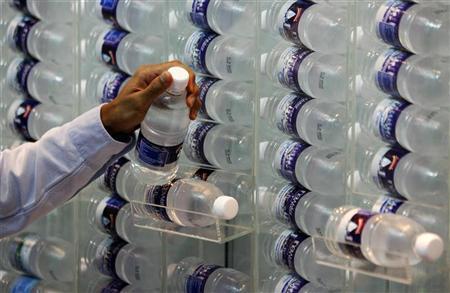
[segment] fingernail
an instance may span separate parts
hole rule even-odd
[[[169,80],[170,82],[172,76],[171,75],[168,71],[164,71],[160,76],[161,82],[165,84],[169,83]]]

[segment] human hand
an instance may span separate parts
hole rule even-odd
[[[180,66],[186,69],[189,73],[190,78],[187,88],[187,94],[186,103],[190,110],[189,118],[194,120],[201,105],[201,103],[198,97],[199,90],[195,82],[195,74],[190,68],[178,61],[172,61],[166,63],[141,66],[126,84],[115,99],[102,107],[100,111],[101,119],[105,128],[112,137],[119,137],[129,135],[135,131],[143,120],[149,108],[155,100],[169,88],[172,82],[172,76],[167,70],[172,67],[176,66]]]

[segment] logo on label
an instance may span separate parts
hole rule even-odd
[[[275,202],[273,207],[276,218],[283,223],[289,224],[295,227],[296,223],[295,214],[297,206],[300,200],[303,196],[309,192],[308,190],[301,186],[289,184],[282,188],[278,194]]]
[[[14,45],[16,48],[24,53],[29,54],[27,43],[27,39],[28,35],[32,28],[38,21],[39,20],[35,18],[30,16],[25,15],[17,25],[15,28],[12,39],[13,39]]]
[[[190,124],[188,132],[186,137],[185,148],[184,150],[187,157],[192,161],[205,164],[210,164],[207,159],[204,153],[204,143],[208,132],[217,125],[213,123],[201,122],[195,121]]]
[[[407,151],[400,148],[391,148],[386,151],[381,157],[378,162],[374,162],[378,168],[375,171],[374,181],[376,182],[378,186],[384,189],[393,194],[398,194],[398,193],[395,187],[394,176],[396,168],[402,157],[409,153]]]
[[[302,184],[298,180],[295,170],[296,164],[299,157],[304,150],[310,146],[306,143],[289,140],[282,144],[277,152],[280,153],[276,156],[280,158],[278,171],[281,176],[286,179],[292,182]]]
[[[380,57],[383,62],[377,72],[376,77],[376,84],[379,89],[387,94],[399,97],[400,95],[397,84],[398,74],[403,63],[412,55],[411,53],[393,49],[389,49],[385,55]]]
[[[210,1],[211,0],[193,0],[192,4],[192,8],[190,12],[189,13],[189,18],[194,25],[201,29],[210,30],[212,30],[211,29],[208,23],[207,16],[207,11]]]
[[[109,234],[113,235],[117,235],[116,226],[116,221],[118,213],[127,202],[119,197],[111,197],[107,199],[104,205],[99,218],[99,223],[103,231]]]
[[[119,0],[100,0],[101,12],[104,20],[114,25],[119,25],[117,21],[116,13],[117,7]]]
[[[302,16],[305,10],[315,3],[309,1],[297,0],[292,4],[282,16],[281,21],[281,25],[279,28],[279,32],[283,38],[284,38],[288,41],[301,45],[301,43],[298,32],[299,23]]]
[[[189,293],[200,293],[204,292],[204,289],[207,281],[211,274],[216,270],[221,268],[220,266],[214,265],[201,264],[190,276],[188,276],[186,284],[186,292]]]
[[[209,45],[218,35],[212,32],[202,31],[197,31],[192,34],[189,38],[186,44],[185,49],[185,55],[187,58],[187,64],[195,70],[201,73],[207,74],[211,74],[206,65],[206,54]]]
[[[149,203],[145,207],[147,211],[155,217],[155,219],[167,221],[168,222],[173,222],[168,215],[165,207],[167,207],[167,198],[169,190],[178,179],[174,179],[171,183],[163,185],[156,185],[149,188],[147,192],[146,203]],[[148,205],[150,204],[158,205],[159,206]]]
[[[103,89],[103,94],[101,98],[101,103],[108,103],[115,99],[118,95],[121,88],[124,83],[129,77],[127,74],[119,72],[115,72],[111,74],[109,73],[106,74],[110,74],[108,78],[105,82]]]
[[[173,146],[161,146],[154,143],[148,140],[143,136],[142,132],[140,132],[137,142],[136,147],[138,154],[138,158],[143,162],[149,165],[157,167],[163,167],[178,161],[179,155],[182,149],[183,143]]]
[[[103,42],[101,50],[101,57],[103,61],[107,64],[118,68],[116,55],[119,45],[123,38],[125,38],[128,34],[128,32],[122,30],[117,28],[112,28],[104,37]]]
[[[395,0],[391,0],[381,7],[379,13],[378,26],[377,33],[380,39],[389,44],[399,48],[403,48],[403,45],[401,43],[399,35],[399,31],[401,20],[406,11],[416,3],[405,1]]]
[[[295,255],[297,251],[298,247],[303,241],[309,237],[309,236],[300,232],[296,232],[292,230],[285,230],[279,237],[276,242],[274,247],[275,251],[275,260],[278,265],[281,265],[295,271]]]
[[[396,134],[396,124],[403,110],[408,107],[410,103],[400,98],[390,98],[382,101],[376,108],[374,114],[373,120],[375,124],[375,128],[379,131],[377,134],[381,137],[383,141],[393,145],[397,143]]]
[[[357,209],[355,214],[355,211],[350,211],[350,213],[354,213],[350,220],[346,223],[344,233],[344,240],[349,244],[339,243],[339,245],[343,252],[351,256],[359,258],[364,258],[360,247],[361,241],[361,237],[365,226],[369,219],[376,214],[372,212],[360,209]]]
[[[104,178],[104,182],[103,182],[106,187],[115,193],[119,193],[117,191],[116,185],[117,177],[120,168],[130,161],[127,158],[123,157],[119,158],[119,159],[109,166],[107,168],[105,172]]]
[[[286,134],[291,135],[299,136],[299,133],[297,129],[297,119],[301,108],[309,101],[313,99],[305,95],[301,95],[296,93],[292,93],[284,97],[280,102],[277,108],[276,113],[276,124],[279,130]]]
[[[127,243],[119,238],[111,238],[109,237],[102,241],[97,249],[97,253],[96,257],[97,261],[97,268],[99,272],[105,275],[117,278],[119,278],[116,271],[115,264],[116,259],[119,252]]]
[[[31,142],[35,141],[35,137],[34,139],[29,132],[28,126],[28,122],[29,116],[30,116],[32,111],[36,106],[40,104],[41,103],[37,101],[32,99],[26,99],[21,103],[15,111],[15,115],[13,123],[14,127],[21,136],[26,140]]]
[[[199,98],[202,103],[201,110],[200,108],[200,113],[207,117],[204,118],[211,118],[207,112],[206,105],[207,101],[206,101],[208,93],[210,89],[213,85],[219,81],[219,79],[212,78],[208,78],[204,77],[205,78],[200,78],[197,83],[200,90],[199,97]]]
[[[280,70],[278,73],[278,80],[281,85],[292,90],[301,92],[302,90],[299,85],[298,76],[299,67],[306,57],[312,53],[312,51],[306,48],[302,47],[291,47],[284,51],[280,58],[278,67]]]

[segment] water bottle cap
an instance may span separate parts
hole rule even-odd
[[[442,238],[438,235],[433,233],[421,233],[416,239],[414,247],[415,252],[423,259],[427,261],[434,261],[438,259],[443,253],[444,245]]]
[[[180,93],[185,91],[189,81],[189,74],[187,70],[181,67],[171,67],[168,71],[172,76],[173,80],[171,86],[168,91],[172,92],[173,93]]]
[[[228,196],[219,196],[214,202],[212,211],[214,215],[215,215],[222,219],[229,220],[233,219],[237,215],[239,208],[239,206],[237,200],[232,197]]]

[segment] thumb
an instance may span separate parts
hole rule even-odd
[[[140,96],[143,100],[144,103],[151,103],[168,89],[172,83],[172,78],[171,74],[167,71],[164,71],[162,74],[152,80],[150,84],[142,91]]]

